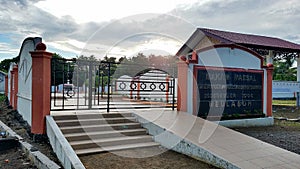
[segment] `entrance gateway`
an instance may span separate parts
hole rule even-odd
[[[194,51],[189,55],[180,57],[182,61],[178,64],[179,84],[179,97],[178,110],[189,112],[200,117],[212,120],[223,120],[232,119],[251,118],[271,116],[271,108],[270,108],[272,97],[269,97],[272,91],[272,74],[273,66],[271,65],[263,66],[263,57],[247,48],[236,45],[222,44],[220,45],[215,45]]]
[[[150,69],[147,65],[143,65],[136,63],[116,63],[104,61],[95,61],[75,59],[70,59],[52,58],[51,83],[51,110],[55,111],[64,110],[81,110],[100,109],[108,111],[106,112],[117,109],[133,109],[166,108],[175,109],[176,103],[175,76],[167,73],[176,68],[169,67],[164,70],[161,68],[151,67]]]

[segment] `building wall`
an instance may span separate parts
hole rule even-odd
[[[197,66],[206,67],[227,68],[234,69],[239,69],[247,71],[250,70],[258,70],[263,72],[263,78],[264,76],[263,85],[263,103],[262,110],[265,115],[267,110],[266,108],[267,104],[266,99],[267,101],[267,95],[266,91],[267,89],[267,85],[266,72],[262,66],[262,59],[247,51],[238,48],[224,47],[220,47],[216,48],[212,48],[207,50],[200,50],[197,52],[198,58],[196,63],[189,63],[188,67],[188,71],[187,78],[188,76],[187,85],[187,98],[185,98],[187,103],[187,112],[196,115],[198,111],[197,98],[199,94],[197,88],[197,77],[194,71]]]
[[[6,74],[4,72],[0,72],[0,93],[4,93],[5,91],[5,78]]]

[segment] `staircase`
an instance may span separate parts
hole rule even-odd
[[[135,118],[133,117],[131,113],[108,113],[106,114],[93,114],[71,115],[58,115],[53,117],[60,129],[78,156],[79,155],[84,155],[88,154],[129,149],[135,148],[139,148],[159,146],[158,143],[153,142],[152,136],[148,135],[146,129],[142,128],[140,123],[136,122]]]

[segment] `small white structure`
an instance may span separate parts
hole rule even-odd
[[[5,77],[7,74],[1,71],[0,72],[0,93],[2,93],[2,95],[5,91]]]
[[[115,89],[118,94],[121,94],[132,99],[143,100],[153,101],[166,102],[171,102],[173,98],[173,92],[175,93],[174,98],[175,100],[177,97],[177,89],[174,90],[173,87],[178,85],[177,84],[177,79],[173,80],[168,73],[158,69],[148,69],[150,70],[145,70],[141,73],[136,75],[135,77],[131,77],[127,75],[124,75],[115,81]]]
[[[297,92],[300,92],[300,84],[299,82],[291,81],[273,81],[272,88],[272,95],[273,99],[293,99],[297,97]]]

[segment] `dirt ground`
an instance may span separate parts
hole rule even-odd
[[[275,119],[275,124],[274,126],[266,127],[257,127],[239,128],[235,128],[235,130],[245,134],[266,142],[285,149],[294,152],[298,154],[300,154],[300,122],[292,122],[284,120],[277,120]],[[294,106],[273,106],[273,115],[276,119],[276,117],[282,117],[290,119],[300,119],[300,109]]]
[[[131,158],[125,157],[119,154],[125,154],[125,156],[132,154],[141,154],[142,157],[147,152],[155,150],[143,149],[121,151],[114,153],[104,153],[80,157],[87,169],[109,168],[116,169],[120,168],[124,169],[153,168],[161,168],[165,169],[170,168],[174,169],[185,168],[189,169],[198,168],[215,168],[215,167],[181,154],[171,151],[165,151],[165,149],[159,148],[155,148],[163,152],[158,155],[145,158]],[[248,135],[296,153],[300,154],[300,122],[292,122],[275,120],[275,126],[269,127],[234,128],[235,130]],[[0,102],[0,120],[4,122],[27,141],[34,146],[40,151],[59,164],[55,154],[53,152],[47,138],[41,137],[33,141],[32,135],[30,134],[28,126],[17,113],[17,112],[7,107],[6,102]],[[0,151],[0,168],[11,169],[35,168],[24,155],[24,153],[18,148],[5,151]],[[294,107],[274,107],[274,117],[299,118],[300,116],[300,110]]]
[[[30,134],[30,129],[28,125],[16,111],[7,106],[7,104],[4,100],[3,102],[0,102],[0,120],[8,126],[24,139],[24,141],[28,142],[29,143],[59,165],[60,165],[60,163],[57,158],[55,154],[52,150],[51,146],[46,136],[36,136],[33,140],[33,135]],[[5,168],[23,169],[26,168],[36,168],[31,165],[26,164],[30,161],[24,156],[24,154],[20,148],[15,148],[17,149],[12,149],[5,151],[0,151],[0,169]]]
[[[25,155],[20,148],[14,148],[12,149],[7,150],[3,151],[0,151],[0,168],[7,169],[37,169],[37,167],[35,167]]]
[[[143,168],[150,169],[184,169],[216,169],[216,167],[207,164],[201,161],[192,158],[182,154],[177,153],[173,151],[167,151],[164,149],[158,147],[154,148],[146,148],[120,151],[112,153],[104,153],[92,155],[84,156],[80,157],[81,161],[83,162],[87,169],[108,169],[106,168],[115,169],[139,169]],[[161,153],[157,155],[151,157],[143,158],[128,158],[132,155],[135,156],[139,155],[142,157],[149,156],[146,154],[154,151],[161,151]]]

